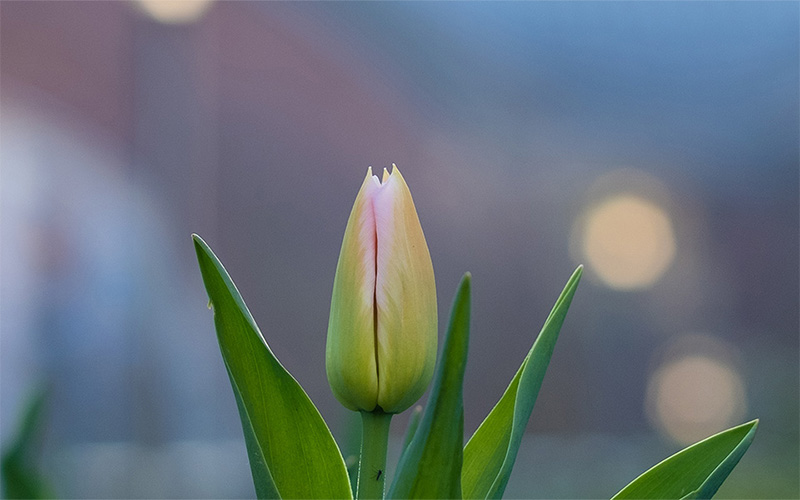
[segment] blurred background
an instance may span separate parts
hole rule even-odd
[[[276,355],[305,388],[349,454],[354,417],[333,398],[325,377],[324,354],[330,292],[346,219],[367,167],[399,166],[410,185],[435,265],[442,331],[456,286],[464,271],[473,272],[473,319],[465,398],[468,438],[506,388],[575,265],[585,264],[586,272],[565,324],[507,491],[507,498],[608,497],[648,467],[693,441],[754,418],[762,419],[755,441],[718,496],[732,498],[798,498],[798,276],[799,6],[796,2],[286,3],[140,0],[136,2],[2,2],[0,9],[0,367],[0,440],[11,442],[31,393],[47,390],[41,468],[54,493],[66,497],[246,497],[254,495],[234,399],[221,358],[189,234],[201,234],[228,268]],[[393,437],[401,439],[407,416],[394,418]]]

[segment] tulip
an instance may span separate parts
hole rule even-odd
[[[437,306],[433,269],[428,249],[409,189],[399,170],[394,164],[391,175],[385,168],[381,180],[369,169],[357,196],[346,227],[334,281],[326,347],[326,371],[333,393],[345,407],[357,411],[398,413],[408,408],[422,396],[432,377],[437,347]]]

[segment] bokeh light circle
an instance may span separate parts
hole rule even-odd
[[[731,364],[722,359],[702,354],[688,354],[663,364],[654,374],[649,381],[647,392],[647,404],[648,416],[654,425],[680,444],[686,445],[707,437],[735,423],[745,411],[746,401],[744,384],[739,374]]]
[[[672,223],[666,211],[656,203],[636,194],[623,193],[611,196],[589,208],[583,221],[581,236],[581,250],[591,269],[608,286],[618,289],[634,289],[651,287],[663,274],[675,257],[676,245]]]
[[[181,24],[194,22],[200,19],[212,4],[213,0],[137,0],[138,6],[149,16],[155,20],[167,24]]]

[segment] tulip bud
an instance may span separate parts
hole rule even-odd
[[[378,407],[387,413],[399,413],[411,406],[425,391],[432,377],[437,347],[437,306],[433,269],[428,249],[409,189],[395,165],[391,174],[384,168],[382,181],[372,174],[371,166],[356,198],[346,228],[334,281],[326,349],[326,367],[328,379],[334,394],[343,405],[352,410],[373,411]]]

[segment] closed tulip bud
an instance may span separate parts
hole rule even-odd
[[[398,169],[394,164],[392,174],[384,169],[382,180],[373,175],[370,168],[357,196],[347,224],[335,275],[327,337],[326,356],[327,376],[334,394],[343,405],[352,410],[372,411],[378,408],[387,413],[398,413],[408,408],[422,396],[432,378],[437,347],[437,306],[433,269],[428,249],[409,189]]]

